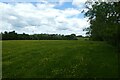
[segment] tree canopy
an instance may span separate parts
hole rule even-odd
[[[89,31],[86,33],[90,35],[90,39],[93,40],[105,41],[112,44],[120,46],[120,27],[119,29],[120,25],[120,2],[104,2],[98,3],[100,2],[95,2],[95,3],[90,6],[92,6],[91,8],[87,6],[89,5],[87,3],[86,6],[88,9],[88,10],[85,14],[86,17],[89,17],[90,23],[90,27],[85,30]]]
[[[9,32],[5,31],[6,32],[0,34],[1,35],[2,34],[2,40],[77,40],[77,36],[75,34],[67,35],[53,34],[35,34],[31,35],[23,33],[24,34],[18,34],[14,31]]]

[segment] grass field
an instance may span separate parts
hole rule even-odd
[[[39,40],[41,41],[33,40],[29,41],[25,40],[24,41],[20,40],[16,40],[12,41],[3,41],[2,51],[3,71],[3,78],[87,78],[85,77],[92,78],[114,78],[118,77],[118,70],[116,49],[110,45],[107,44],[103,42],[98,42],[79,40]]]

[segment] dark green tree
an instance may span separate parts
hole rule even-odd
[[[67,35],[66,36],[58,34],[35,34],[31,35],[23,33],[24,34],[18,34],[14,31],[9,32],[5,31],[5,32],[0,34],[1,36],[2,34],[2,40],[77,40],[77,38],[75,34]]]
[[[87,32],[90,36],[91,41],[92,40],[96,40],[105,41],[115,45],[120,44],[120,41],[118,41],[120,38],[120,27],[119,29],[120,25],[120,2],[111,2],[105,3],[107,2],[103,2],[101,3],[97,2],[94,4],[90,6],[92,6],[91,8],[87,6],[88,10],[85,14],[85,16],[89,17],[90,23],[90,27],[85,30],[89,31]]]

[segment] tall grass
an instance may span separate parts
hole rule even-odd
[[[110,45],[107,44],[103,42],[98,42],[79,40],[70,40],[72,41],[66,40],[61,40],[63,41],[57,40],[39,40],[41,41],[35,40],[22,40],[16,40],[12,41],[3,41],[3,51],[2,55],[3,67],[3,78],[87,78],[85,77],[92,78],[96,78],[94,77],[101,78],[114,78],[118,77],[118,69],[117,58],[116,49]]]

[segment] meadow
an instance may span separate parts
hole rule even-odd
[[[79,40],[5,40],[7,41],[2,41],[2,77],[5,78],[117,78],[118,76],[118,66],[116,48],[104,42]]]

